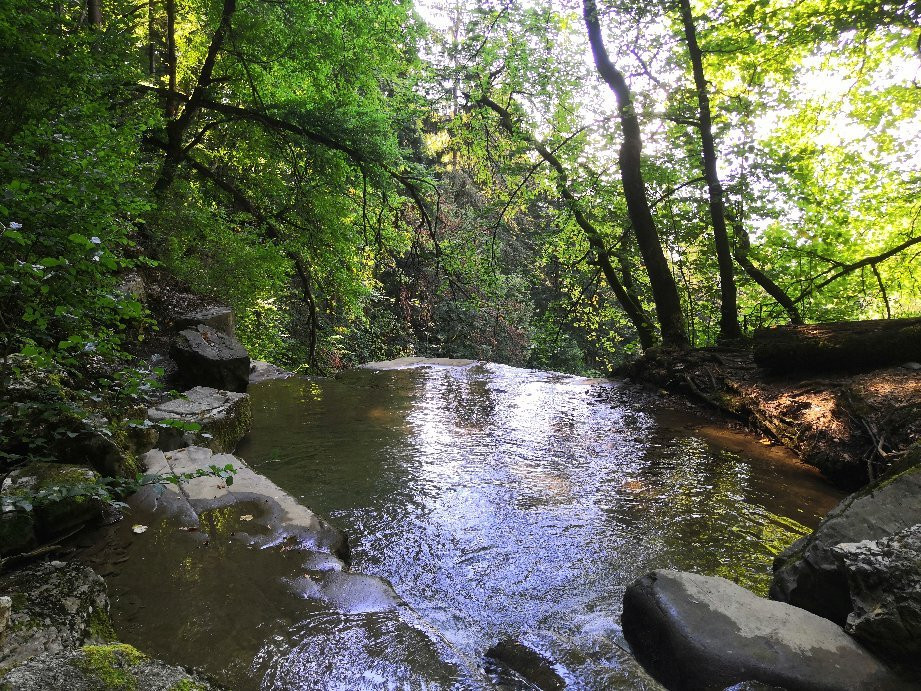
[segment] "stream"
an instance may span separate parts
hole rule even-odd
[[[350,371],[335,379],[270,381],[250,386],[255,424],[236,455],[349,535],[353,571],[388,579],[406,604],[394,610],[358,596],[354,608],[315,603],[292,586],[305,567],[286,549],[256,549],[232,537],[242,527],[240,512],[216,513],[208,523],[206,541],[153,516],[146,534],[132,536],[123,525],[106,556],[113,620],[122,639],[171,662],[200,667],[233,689],[483,688],[502,683],[482,672],[484,650],[504,636],[517,639],[555,661],[570,688],[601,689],[654,687],[625,650],[619,620],[623,590],[633,579],[654,568],[673,568],[726,577],[763,595],[768,588],[772,556],[812,528],[843,496],[785,451],[729,431],[668,405],[665,400],[628,384],[480,363],[467,366]]]

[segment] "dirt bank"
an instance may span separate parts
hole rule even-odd
[[[773,374],[757,366],[748,350],[711,348],[682,352],[654,350],[619,370],[617,374],[680,394],[741,422],[795,451],[803,461],[818,468],[834,483],[847,488],[858,487],[898,466],[910,447],[921,439],[921,373],[914,363],[857,373],[850,372]]]

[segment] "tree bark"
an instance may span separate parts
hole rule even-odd
[[[706,80],[703,69],[702,52],[699,46],[689,0],[680,0],[681,15],[696,88],[702,149],[703,169],[708,188],[710,213],[713,227],[714,241],[719,269],[721,298],[720,311],[720,340],[736,340],[742,337],[738,316],[737,291],[733,267],[733,258],[727,228],[722,186],[718,176],[716,152],[712,126],[712,117]]]
[[[862,371],[889,365],[896,365],[911,361],[921,361],[921,318],[907,318],[785,326],[756,330],[754,336],[754,357],[757,364],[776,371],[831,370]]]
[[[597,70],[616,96],[623,139],[619,154],[619,168],[629,215],[649,278],[664,346],[688,348],[689,343],[677,288],[664,253],[650,208],[641,169],[642,137],[630,90],[623,75],[611,62],[604,45],[595,0],[583,0],[583,13],[593,56]]]
[[[175,96],[177,89],[177,71],[178,63],[175,32],[176,12],[175,0],[166,0],[166,15],[167,19],[166,36],[166,60],[168,79],[168,88],[170,93],[167,97],[166,106],[166,118],[175,118],[178,110],[178,103]]]
[[[521,136],[531,144],[542,158],[553,168],[557,175],[557,188],[572,213],[576,222],[586,235],[590,246],[595,253],[598,264],[606,281],[636,330],[640,339],[641,347],[645,350],[655,345],[655,330],[635,294],[627,290],[618,278],[601,234],[582,211],[575,196],[568,187],[566,170],[561,161],[544,145],[529,134],[522,132],[516,126],[508,110],[484,94],[479,98],[479,102],[497,114],[503,129],[513,136]],[[622,263],[621,268],[627,269]]]
[[[101,4],[102,0],[87,0],[87,14],[90,25],[94,27],[101,27],[103,23],[102,9]]]

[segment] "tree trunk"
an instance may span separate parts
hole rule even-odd
[[[169,94],[166,103],[166,115],[168,119],[174,118],[178,110],[178,104],[176,95],[177,89],[177,71],[178,63],[175,32],[176,12],[175,0],[166,0],[166,14],[167,18],[166,39],[166,58]]]
[[[754,339],[754,357],[757,364],[776,371],[831,370],[861,371],[886,366],[921,361],[921,318],[907,318],[786,326],[755,330]]]
[[[186,155],[183,145],[183,138],[201,110],[207,95],[207,91],[212,82],[214,69],[225,39],[230,29],[231,18],[236,10],[236,0],[224,0],[221,18],[213,36],[195,86],[177,117],[168,120],[166,127],[167,140],[164,146],[165,156],[158,179],[154,187],[155,192],[162,193],[170,187],[178,169]],[[171,72],[167,106],[167,114],[178,97],[175,90],[175,68],[176,64],[174,26],[167,28],[167,48],[169,68]],[[167,0],[168,24],[175,21],[175,0]],[[172,56],[168,55],[172,49]]]
[[[604,45],[595,0],[584,0],[583,5],[585,22],[596,68],[616,96],[623,138],[619,154],[619,168],[629,215],[648,274],[664,345],[681,348],[689,347],[679,294],[663,250],[649,205],[641,168],[642,137],[630,90],[622,73],[611,63]]]
[[[101,27],[103,22],[102,9],[101,4],[102,0],[87,0],[87,6],[88,20],[91,26],[96,27]]]
[[[557,188],[572,213],[576,222],[585,234],[590,246],[595,253],[597,262],[609,286],[637,332],[642,348],[646,350],[655,344],[655,330],[642,307],[637,296],[626,289],[619,279],[610,259],[610,255],[600,233],[582,211],[576,198],[568,187],[566,170],[561,161],[547,147],[530,135],[518,131],[508,110],[484,94],[478,101],[495,112],[499,117],[501,125],[509,134],[522,136],[532,145],[545,162],[549,164],[557,174]],[[629,267],[622,263],[621,268],[629,273]]]
[[[718,176],[716,152],[712,128],[712,118],[706,80],[703,69],[702,54],[698,42],[689,0],[680,0],[680,6],[686,40],[691,61],[697,95],[702,148],[703,168],[709,194],[709,205],[720,278],[721,301],[720,310],[720,340],[738,340],[742,335],[738,317],[737,292],[733,267],[733,258],[727,228],[722,186]]]

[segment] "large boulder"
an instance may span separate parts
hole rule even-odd
[[[45,691],[49,689],[67,689],[71,691],[98,691],[102,689],[121,689],[135,691],[206,691],[216,688],[207,681],[179,667],[153,660],[129,645],[120,643],[90,645],[71,650],[39,656],[13,669],[0,678],[0,688],[4,691]]]
[[[638,660],[669,689],[721,689],[744,682],[757,682],[794,690],[887,689],[911,688],[834,623],[798,608],[759,597],[726,579],[660,569],[640,578],[626,589],[622,619],[624,634]]]
[[[74,562],[51,561],[15,571],[0,578],[0,596],[10,598],[9,619],[0,649],[0,669],[21,663],[35,656],[65,650],[87,643],[103,643],[113,636],[108,616],[109,604],[105,582],[90,567]]]
[[[204,446],[218,453],[231,453],[237,444],[250,431],[252,416],[250,399],[247,394],[224,391],[206,387],[196,387],[185,392],[180,398],[167,401],[149,409],[147,413],[148,419],[161,425],[159,437],[159,448],[165,452],[189,446]],[[189,423],[200,428],[190,430]]]
[[[213,327],[201,324],[195,327],[183,330],[177,335],[172,344],[170,354],[177,364],[179,377],[188,387],[205,386],[228,391],[245,392],[249,381],[250,367],[250,359],[247,351],[235,338]]]
[[[878,540],[841,544],[832,549],[840,561],[848,580],[852,609],[847,619],[846,630],[867,645],[880,653],[921,667],[921,525],[915,525],[891,537]]]
[[[852,609],[850,590],[846,573],[835,551],[836,545],[886,538],[921,522],[921,462],[890,478],[849,496],[830,512],[812,534],[798,540],[774,559],[774,574],[770,592],[770,598],[797,606],[829,619],[843,626]]]

